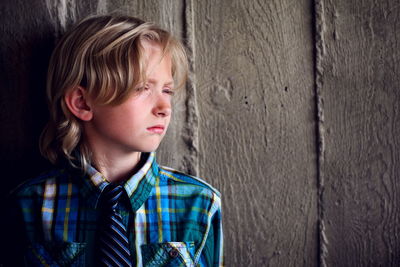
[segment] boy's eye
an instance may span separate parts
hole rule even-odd
[[[163,92],[169,95],[173,96],[175,93],[171,88],[165,88],[164,87]]]
[[[149,88],[150,88],[148,84],[143,85],[142,83],[142,85],[138,85],[136,88],[137,91],[139,92],[147,90],[149,90]]]

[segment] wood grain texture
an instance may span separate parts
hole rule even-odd
[[[223,197],[226,258],[226,266],[317,266],[317,199],[316,176],[313,59],[311,1],[305,1],[195,1],[196,78],[200,117],[199,141],[200,145],[200,175],[221,190]]]
[[[395,1],[340,1],[320,1],[319,19],[322,41],[319,46],[320,80],[323,117],[321,125],[324,132],[324,151],[321,172],[323,183],[322,206],[323,234],[326,238],[326,251],[322,258],[324,266],[398,266],[400,259],[400,214],[399,197],[400,119],[399,62],[400,58],[399,45],[399,4]]]

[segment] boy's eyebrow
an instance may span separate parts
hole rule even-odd
[[[167,81],[166,83],[163,84],[169,86],[174,86],[174,80],[169,80],[171,81]],[[154,79],[148,79],[147,82],[150,83],[156,83],[158,82]]]

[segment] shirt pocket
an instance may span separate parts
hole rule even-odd
[[[27,266],[49,266],[53,267],[72,266],[70,267],[79,266],[85,266],[85,243],[64,242],[58,243],[51,242],[53,243],[44,243],[46,244],[35,243],[30,246],[26,255],[26,260]]]
[[[194,242],[164,242],[166,243],[146,244],[142,245],[141,249],[143,264],[144,267],[172,267],[179,266],[194,267],[194,260],[193,262],[195,247]]]

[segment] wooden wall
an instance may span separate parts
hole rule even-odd
[[[322,260],[331,266],[399,266],[400,262],[400,185],[399,181],[400,163],[400,102],[399,77],[400,69],[398,65],[400,58],[399,45],[400,7],[398,1],[346,1],[318,1],[317,12],[317,22],[320,31],[317,40],[317,90],[320,103],[320,119],[319,128],[323,146],[320,156],[320,180],[319,178],[321,232]]]
[[[119,11],[161,24],[184,41],[189,53],[191,72],[187,88],[176,100],[174,120],[158,154],[162,163],[202,177],[223,192],[223,202],[226,266],[396,266],[400,263],[399,189],[400,152],[399,66],[400,57],[399,6],[396,0],[371,1],[341,0],[280,0],[260,1],[222,0],[218,1],[182,0],[51,0],[1,0],[0,5],[0,160],[3,183],[0,192],[3,196],[18,183],[37,174],[48,166],[38,153],[37,142],[40,131],[47,119],[44,90],[47,63],[56,40],[72,23],[88,15]]]

